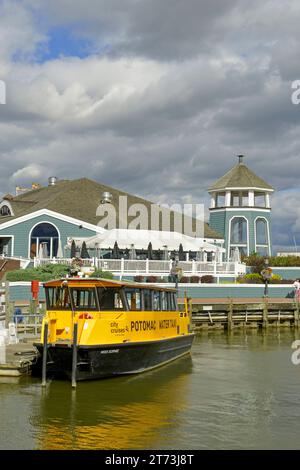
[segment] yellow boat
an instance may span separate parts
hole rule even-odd
[[[175,289],[161,287],[154,285],[104,279],[78,278],[71,278],[46,282],[44,286],[46,294],[47,311],[43,321],[40,343],[34,343],[40,353],[32,374],[42,375],[44,385],[48,376],[63,376],[72,380],[72,385],[75,386],[77,380],[87,380],[143,372],[162,365],[190,353],[194,335],[191,326],[191,313],[187,298],[183,309],[178,309],[176,293]]]

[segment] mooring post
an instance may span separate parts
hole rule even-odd
[[[230,299],[228,311],[227,326],[228,331],[231,331],[233,327],[233,302],[231,297]]]
[[[265,300],[263,308],[263,315],[262,328],[266,329],[268,326],[268,300],[266,297]]]
[[[72,355],[72,388],[76,388],[76,381],[77,361],[77,343],[78,327],[78,323],[76,322],[74,323],[73,334],[73,348]]]
[[[43,344],[43,348],[42,367],[42,385],[43,387],[46,386],[47,372],[47,361],[48,337],[48,322],[45,322],[44,327]]]
[[[294,311],[294,324],[295,328],[299,328],[299,299],[297,296],[297,298]]]
[[[10,296],[9,283],[7,280],[5,283],[5,328],[7,329],[10,322]]]

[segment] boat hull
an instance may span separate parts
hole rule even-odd
[[[116,376],[120,375],[141,373],[159,366],[174,360],[190,352],[192,344],[194,338],[194,334],[185,335],[156,341],[134,342],[104,345],[87,346],[79,345],[77,349],[77,359],[76,380],[90,380]],[[73,348],[69,345],[61,344],[48,345],[47,360],[47,376],[53,376],[71,379],[72,369],[72,360]],[[41,343],[35,344],[40,354],[37,362],[33,367],[32,373],[36,376],[41,376],[42,366],[43,347]]]

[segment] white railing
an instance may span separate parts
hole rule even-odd
[[[82,260],[85,267],[92,266],[96,269],[100,269],[104,271],[109,271],[119,276],[128,275],[150,275],[165,276],[169,274],[172,266],[172,260],[138,260],[116,259],[105,259],[91,258]],[[236,276],[246,273],[246,265],[235,262],[223,262],[221,263],[193,261],[182,261],[178,262],[178,266],[182,271],[182,275],[203,275],[208,274],[215,275]],[[35,258],[34,263],[35,267],[47,264],[62,264],[71,265],[72,260],[70,258],[60,259],[41,259]]]

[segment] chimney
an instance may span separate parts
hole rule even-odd
[[[55,186],[57,182],[58,178],[54,176],[53,176],[49,178],[48,181],[48,186]]]

